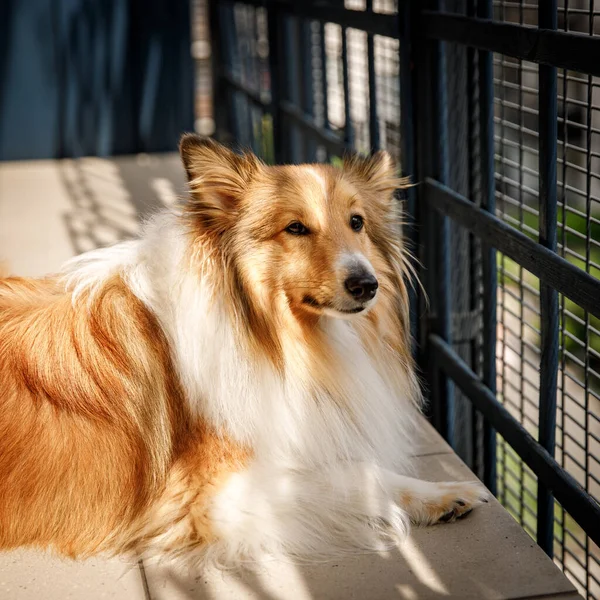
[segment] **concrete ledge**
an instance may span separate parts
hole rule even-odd
[[[27,550],[19,550],[14,552],[0,553],[0,599],[8,600],[148,600],[138,566],[127,564],[117,560],[93,559],[81,562],[57,558],[45,553]]]
[[[49,599],[180,600],[265,600],[430,599],[443,598],[471,599],[579,598],[573,586],[497,501],[492,499],[490,503],[479,508],[463,521],[414,530],[409,539],[394,552],[383,554],[356,554],[337,561],[299,565],[278,561],[249,567],[242,571],[224,571],[211,569],[201,573],[188,571],[168,564],[156,566],[148,564],[139,572],[137,566],[114,560],[92,560],[79,563],[54,558],[42,553],[20,551],[0,554],[0,598],[19,600]],[[415,452],[418,471],[421,477],[432,480],[473,479],[473,475],[427,422],[423,420],[422,435]]]
[[[240,571],[210,570],[201,574],[193,573],[167,566],[146,566],[146,573],[153,600],[187,600],[193,598],[210,600],[279,600],[416,599],[455,598],[460,599],[579,598],[574,587],[498,502],[494,498],[490,503],[475,510],[468,518],[455,523],[414,530],[409,539],[394,553],[357,555],[317,565],[297,565],[277,561]],[[420,477],[432,480],[467,480],[475,477],[426,421],[423,421],[424,436],[417,461]]]

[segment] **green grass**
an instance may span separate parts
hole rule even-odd
[[[583,351],[582,346],[576,340],[585,340],[586,332],[586,325],[579,321],[585,321],[585,311],[569,299],[565,297],[565,307],[572,315],[564,314],[566,330],[570,335],[565,335],[565,349],[572,354],[580,356]],[[585,218],[567,211],[566,218],[566,226],[574,231],[565,231],[565,246],[582,257],[586,255],[585,240],[581,239],[575,232],[586,236],[587,223]],[[519,264],[509,258],[499,254],[498,258],[499,276],[499,284],[508,286],[515,285],[514,279],[519,279],[520,269]],[[523,212],[523,223],[530,228],[537,231],[539,224],[539,219],[537,215]],[[539,292],[539,279],[523,269],[522,274],[523,281]],[[590,330],[588,334],[590,347],[600,354],[600,336]],[[600,223],[590,222],[590,234],[593,240],[600,240]],[[593,245],[590,249],[590,258],[595,264],[600,264],[600,248]],[[567,260],[579,268],[585,270],[585,261],[568,253]],[[563,211],[561,207],[558,214],[558,239],[562,242]],[[600,330],[600,320],[589,314],[589,324],[597,330]],[[600,270],[592,265],[589,271],[593,277],[600,278]]]
[[[536,526],[534,515],[537,515],[537,485],[531,477],[522,476],[524,466],[521,460],[502,448],[501,438],[498,436],[498,486],[501,498],[511,498],[503,504],[518,522],[529,524],[525,528],[531,536]],[[600,336],[585,326],[585,311],[568,298],[564,297],[565,314],[561,314],[561,331],[563,326],[569,335],[564,335],[564,349],[573,355],[583,358],[584,348],[577,340],[584,341],[587,334],[589,347],[600,354]],[[564,212],[561,207],[558,214],[558,241],[563,242],[567,248],[585,258],[586,242],[578,234],[587,236],[588,223],[585,218],[567,211],[564,235],[562,229]],[[500,285],[516,287],[519,278],[533,289],[539,291],[540,283],[538,278],[519,266],[517,262],[498,253],[499,281]],[[583,531],[570,515],[563,513],[559,505],[555,503],[555,513],[562,521],[555,519],[554,528],[555,540],[559,543],[568,542],[565,532],[579,539]],[[523,212],[523,224],[532,230],[537,231],[539,226],[539,219],[537,215]],[[591,221],[589,234],[593,240],[600,240],[600,224]],[[566,259],[584,271],[586,266],[583,259],[567,254]],[[591,245],[590,252],[590,260],[600,265],[600,249]],[[589,314],[589,325],[600,331],[600,320]],[[600,279],[600,270],[592,265],[589,271],[592,276]],[[510,487],[516,496],[506,491],[508,480]],[[597,359],[592,355],[589,360],[598,363]],[[538,432],[530,429],[530,433],[535,437]],[[539,329],[539,318],[537,323],[530,323]]]
[[[512,452],[506,451],[504,440],[498,435],[497,442],[499,451],[497,459],[498,477],[498,495],[501,500],[509,496],[511,502],[504,501],[503,505],[516,521],[523,525],[528,525],[524,529],[535,540],[537,505],[537,485],[534,476],[524,464],[521,459],[516,457]],[[554,534],[555,539],[559,544],[566,540],[565,531],[577,539],[581,539],[583,534],[581,527],[576,523],[572,516],[562,512],[560,505],[555,502],[555,513]],[[511,483],[510,488],[513,493],[506,491],[508,478]],[[509,472],[512,476],[506,476]],[[518,503],[518,508],[514,505]]]
[[[253,136],[255,140],[259,140],[260,146],[258,153],[263,160],[268,164],[274,164],[275,160],[274,151],[274,143],[273,134],[272,119],[269,114],[264,114],[259,122],[254,121],[253,132]]]

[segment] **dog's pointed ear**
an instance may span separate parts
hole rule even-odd
[[[235,219],[240,198],[261,166],[260,160],[251,154],[238,154],[209,138],[186,133],[180,140],[179,149],[189,182],[191,197],[188,207],[188,212],[196,217],[199,223],[215,232],[220,233],[229,227]]]
[[[399,176],[397,167],[394,161],[388,152],[381,150],[368,157],[366,157],[355,154],[344,158],[343,167],[345,172],[360,183],[365,184],[377,193],[391,195],[396,189],[408,187],[410,184],[410,180]]]

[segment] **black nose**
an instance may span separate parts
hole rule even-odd
[[[378,281],[373,275],[364,273],[360,275],[348,277],[345,281],[345,287],[352,297],[357,300],[370,300],[375,296],[378,286]]]

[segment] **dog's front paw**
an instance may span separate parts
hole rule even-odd
[[[488,502],[489,493],[480,482],[421,482],[420,489],[402,494],[400,503],[410,515],[413,523],[419,525],[430,525],[440,523],[448,523],[467,516],[475,507]]]
[[[480,484],[476,482],[453,482],[440,484],[444,488],[440,500],[434,508],[431,523],[448,523],[463,518],[472,512],[475,507],[488,502],[489,495],[486,489]]]
[[[475,507],[488,502],[489,494],[485,488],[478,482],[444,482],[439,484],[439,497],[430,499],[428,509],[429,517],[428,524],[443,523],[448,523],[466,517]]]

